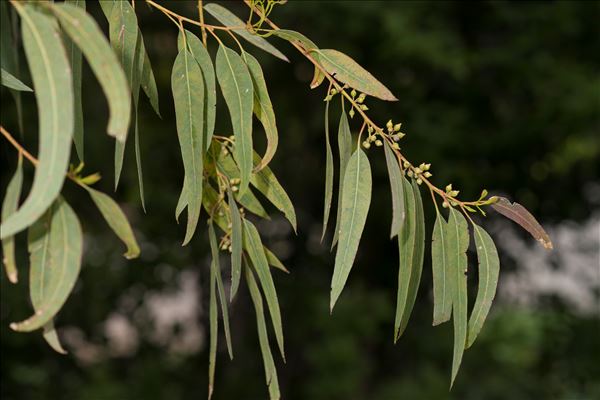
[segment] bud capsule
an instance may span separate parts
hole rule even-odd
[[[382,147],[383,143],[381,140],[376,140],[375,142],[376,146],[380,147],[381,145]]]
[[[395,124],[393,128],[393,130],[397,132],[400,131],[401,125],[401,123],[397,123],[399,124]]]
[[[392,148],[398,150],[400,150],[400,146],[398,145],[399,144],[394,142],[392,145]]]
[[[369,149],[371,145],[370,145],[369,141],[364,141],[362,144],[365,149]]]

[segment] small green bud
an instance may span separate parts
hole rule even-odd
[[[337,94],[338,93],[337,89],[333,88],[332,88],[330,92],[331,97],[332,96]]]
[[[458,196],[459,192],[458,190],[453,190],[449,192],[449,194],[451,197],[455,197]]]
[[[371,145],[369,142],[370,141],[364,141],[362,144],[365,149],[369,149]]]
[[[455,207],[459,204],[455,201],[451,201],[452,206]]]
[[[360,108],[361,110],[365,111],[369,110],[369,109],[366,105],[362,104],[361,103]]]
[[[224,244],[221,246],[221,250],[225,250],[229,247],[225,244]]]
[[[367,129],[368,129],[368,133],[371,134],[372,134],[374,129],[373,128],[370,124]]]
[[[393,129],[393,123],[391,119],[386,123],[386,126],[387,130],[391,132]]]
[[[383,142],[380,140],[376,140],[375,143],[375,145],[379,147],[383,145]]]
[[[392,145],[392,148],[398,150],[400,150],[400,146],[398,145],[399,144],[394,142]]]
[[[407,174],[409,177],[413,177],[413,175],[414,175],[412,170],[408,170]]]
[[[352,89],[351,93],[350,93],[353,99],[355,97],[357,93],[355,89]]]
[[[354,118],[353,117],[355,114],[354,108],[353,110],[352,108],[349,112],[350,118]]]
[[[444,208],[448,208],[449,206],[448,202],[446,201],[445,200],[442,204],[443,209]]]
[[[331,95],[327,95],[324,99],[324,102],[329,102],[332,98],[332,96]]]
[[[369,141],[370,142],[374,142],[376,141],[376,137],[375,135],[371,135],[371,137],[370,135],[368,139]]]
[[[418,185],[421,185],[423,181],[422,180],[421,178],[418,178],[416,182],[417,182]]]
[[[393,128],[393,130],[397,132],[400,131],[401,125],[401,123],[397,123],[399,124],[395,124]]]
[[[445,187],[446,194],[447,193],[449,192],[452,191],[452,184],[451,183],[449,184]]]
[[[421,174],[422,172],[421,168],[419,167],[418,167],[414,169],[415,174]]]
[[[405,133],[399,132],[399,133],[395,135],[398,139],[399,140],[405,137],[406,135]]]
[[[423,169],[424,171],[428,171],[430,169],[431,165],[430,163],[427,163],[423,164]]]
[[[432,175],[431,173],[427,171],[428,172],[426,172],[422,175],[426,178],[430,178]]]
[[[238,192],[239,189],[238,186],[232,186],[232,191],[234,192]]]
[[[405,169],[409,167],[410,165],[411,164],[407,161],[404,161],[403,164],[403,166]]]

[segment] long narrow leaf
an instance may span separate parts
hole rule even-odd
[[[338,133],[338,146],[340,167],[339,170],[339,181],[337,213],[336,224],[332,241],[331,248],[332,250],[338,240],[340,227],[340,220],[342,208],[341,205],[341,199],[343,191],[345,171],[352,153],[352,139],[348,120],[345,111],[342,111],[339,124]]]
[[[467,223],[463,215],[458,211],[451,207],[448,222],[448,253],[450,256],[450,277],[452,297],[452,310],[454,326],[454,344],[451,383],[451,387],[460,367],[466,343],[467,335],[467,258],[466,253],[469,243],[469,237]]]
[[[79,274],[81,263],[83,239],[79,220],[69,205],[63,199],[59,197],[49,211],[47,218],[42,219],[32,227],[30,234],[30,253],[38,252],[38,246],[44,246],[47,239],[49,248],[48,254],[49,258],[46,262],[32,263],[30,274],[30,291],[40,300],[34,302],[35,314],[29,318],[19,323],[11,323],[10,327],[16,331],[29,332],[40,328],[47,324],[53,318],[63,305],[73,288]]]
[[[452,309],[452,299],[450,289],[450,268],[448,248],[446,246],[448,225],[447,222],[441,214],[437,211],[436,219],[433,230],[431,251],[432,253],[432,266],[433,288],[434,305],[433,322],[434,326],[450,320]]]
[[[128,259],[136,258],[139,256],[140,252],[139,246],[134,235],[131,227],[125,215],[115,201],[106,194],[86,186],[85,188],[90,195],[93,201],[114,233],[120,238],[127,247],[127,252],[123,255]]]
[[[238,28],[231,31],[240,36],[250,43],[275,56],[276,57],[288,62],[287,57],[271,44],[263,38],[249,32],[246,28],[246,23],[240,19],[234,14],[227,9],[214,3],[204,5],[204,9],[225,26],[229,27]]]
[[[213,272],[213,268],[215,273],[219,299],[221,306],[224,328],[227,346],[230,359],[233,359],[233,351],[232,347],[227,302],[221,275],[221,271],[219,259],[219,251],[214,228],[212,222],[209,222],[209,239],[211,250],[212,261],[211,266],[211,275]]]
[[[209,375],[208,398],[211,399],[214,388],[214,381],[216,361],[216,356],[218,336],[218,316],[216,292],[217,290],[217,277],[216,279],[217,272],[216,265],[212,261],[210,269],[210,276],[209,319]]]
[[[398,161],[392,149],[386,144],[384,148],[387,169],[390,183],[392,202],[392,219],[390,239],[397,235],[405,219],[404,200],[404,192],[402,189],[402,175]]]
[[[43,214],[57,197],[63,185],[69,158],[74,123],[73,106],[73,89],[69,63],[55,22],[53,18],[39,11],[33,6],[13,3],[21,16],[24,45],[34,85],[39,117],[39,162],[36,169],[31,191],[20,209],[2,222],[0,238],[3,239],[19,232],[31,225]]]
[[[238,290],[241,276],[242,260],[242,247],[243,243],[242,222],[236,201],[230,189],[228,193],[232,227],[231,232],[231,243],[232,247],[231,260],[231,280],[230,299],[232,301]]]
[[[22,157],[20,153],[19,154],[18,161],[16,170],[7,187],[5,196],[2,205],[2,212],[1,210],[2,221],[6,220],[10,215],[14,213],[17,209],[22,187],[23,180]],[[16,266],[15,249],[14,236],[8,236],[2,240],[3,257],[3,261],[8,279],[12,283],[18,283],[18,271]]]
[[[344,287],[353,264],[364,227],[370,204],[372,186],[371,169],[367,156],[359,147],[350,158],[344,177],[344,187],[340,201],[341,211],[339,229],[339,241],[336,253],[335,263],[331,286],[330,310],[332,310]]]
[[[5,71],[20,80],[21,75],[19,68],[19,48],[13,34],[13,26],[16,26],[9,17],[8,2],[0,1],[0,67]],[[24,127],[21,94],[19,90],[11,90],[11,94],[15,101],[16,107],[18,124],[20,133],[22,136]],[[4,81],[4,76],[1,80]]]
[[[506,198],[500,197],[496,203],[492,204],[492,208],[504,216],[510,219],[521,226],[522,228],[526,230],[547,249],[553,249],[553,245],[549,236],[531,213],[521,205],[515,202],[511,204]]]
[[[237,53],[221,44],[216,55],[216,75],[229,110],[235,139],[234,156],[241,172],[239,192],[243,194],[249,185],[252,168],[252,126],[253,92],[252,79],[248,70],[242,59]]]
[[[291,43],[295,43],[299,44],[303,47],[305,51],[309,51],[318,49],[317,45],[313,41],[309,39],[304,35],[298,32],[291,30],[279,29],[277,30],[273,30],[272,34],[288,41]]]
[[[273,280],[268,266],[268,262],[266,258],[260,236],[255,226],[248,220],[243,220],[244,238],[244,247],[248,253],[255,269],[266,299],[271,317],[278,345],[283,359],[285,360],[283,334],[280,309],[278,300]]]
[[[467,349],[473,344],[483,325],[491,307],[496,292],[500,267],[498,255],[496,248],[492,239],[486,231],[478,225],[474,225],[474,235],[479,265],[478,266],[478,276],[479,278],[478,291],[474,307],[468,323],[467,342]]]
[[[1,85],[13,90],[18,91],[23,91],[32,92],[32,89],[26,85],[13,75],[7,71],[2,68],[0,71],[1,73],[0,77],[0,81]]]
[[[330,101],[327,101],[325,108],[325,137],[326,159],[325,185],[324,208],[323,225],[321,239],[321,243],[323,240],[327,229],[331,208],[333,188],[334,171],[333,156],[330,142],[329,125],[329,109]]]

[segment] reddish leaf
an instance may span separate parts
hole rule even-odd
[[[521,205],[515,202],[511,204],[510,201],[503,197],[499,197],[496,203],[491,207],[499,213],[515,222],[527,231],[547,249],[553,249],[553,245],[549,236],[529,211],[528,211]]]

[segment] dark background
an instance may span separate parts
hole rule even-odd
[[[502,269],[498,296],[477,343],[466,353],[454,388],[448,392],[452,352],[452,324],[432,328],[431,272],[427,255],[418,299],[408,329],[397,345],[392,344],[397,268],[397,246],[387,239],[392,210],[382,151],[369,150],[374,177],[373,202],[354,268],[332,316],[328,315],[329,288],[334,258],[328,250],[330,238],[320,245],[324,174],[323,87],[311,91],[312,65],[283,40],[271,39],[292,60],[288,65],[245,43],[244,47],[261,60],[278,120],[280,145],[272,166],[297,208],[299,227],[297,238],[274,209],[272,221],[259,226],[267,242],[290,269],[292,274],[274,273],[283,315],[287,365],[275,354],[284,399],[600,399],[600,274],[599,267],[600,219],[599,106],[600,3],[591,1],[483,2],[292,1],[274,10],[272,18],[279,26],[303,32],[321,47],[340,49],[377,76],[400,100],[393,103],[367,99],[371,116],[382,124],[390,118],[403,123],[403,151],[413,162],[431,162],[436,185],[454,184],[466,198],[478,197],[482,187],[503,193],[526,206],[548,228],[557,249],[550,254],[493,212],[483,223],[498,242]],[[21,282],[14,287],[1,275],[1,399],[203,399],[207,390],[207,307],[208,247],[203,223],[189,247],[181,248],[185,224],[177,225],[173,216],[183,177],[170,90],[170,72],[176,53],[176,28],[158,12],[137,1],[138,17],[159,86],[162,120],[153,113],[144,97],[140,118],[148,213],[144,215],[139,204],[133,149],[130,140],[122,182],[116,195],[131,219],[143,251],[140,259],[127,262],[121,255],[123,250],[85,194],[68,182],[63,192],[80,216],[85,234],[85,252],[80,281],[55,321],[69,355],[54,354],[39,334],[12,333],[7,324],[28,316],[26,235],[18,235]],[[244,283],[231,309],[235,359],[229,361],[220,335],[214,399],[259,399],[267,397],[252,305]],[[112,193],[113,144],[105,133],[107,107],[97,82],[86,65],[84,72],[86,172],[100,171],[104,178],[96,187]],[[26,93],[25,146],[35,151],[37,133],[35,99]],[[3,193],[15,163],[15,151],[4,141],[1,148]],[[2,125],[17,133],[13,99],[2,90]],[[161,2],[194,19],[198,17],[194,1]],[[220,100],[216,133],[229,135],[230,124],[224,103]],[[96,3],[87,7],[105,30],[107,25]],[[249,11],[238,3],[226,3],[243,19]],[[425,202],[428,236],[433,220],[431,203]],[[337,101],[330,115],[334,134],[339,114]],[[476,276],[470,276],[470,287],[476,290]]]

